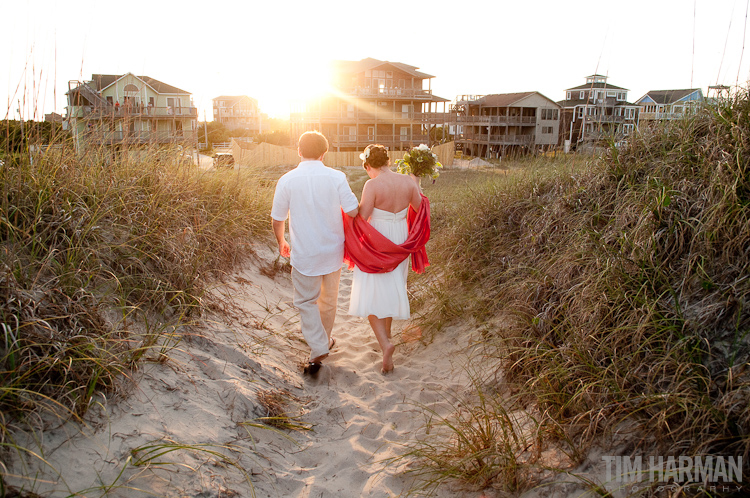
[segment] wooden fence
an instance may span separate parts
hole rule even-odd
[[[233,155],[235,159],[235,164],[240,167],[263,168],[278,166],[292,166],[300,163],[296,148],[277,146],[265,143],[257,144],[246,142],[238,142],[233,139],[231,145]],[[355,166],[360,166],[362,162],[358,152],[328,152],[322,161],[328,166],[337,168]],[[446,168],[450,168],[453,164],[455,149],[454,141],[432,147],[433,152],[437,155],[440,163]],[[405,151],[393,151],[388,153],[392,164],[403,157]]]

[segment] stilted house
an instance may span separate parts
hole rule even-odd
[[[255,133],[261,133],[261,115],[257,100],[242,94],[241,96],[220,96],[212,99],[213,109],[213,120],[223,124],[227,129],[232,130],[242,129]]]
[[[558,142],[561,106],[537,91],[528,92],[482,95],[477,96],[465,95],[457,97],[453,109],[456,134],[456,148],[471,156],[489,158],[496,158],[533,152],[555,147]]]
[[[433,95],[431,88],[431,75],[418,71],[417,67],[401,63],[368,58],[358,61],[335,61],[332,67],[332,91],[321,97],[298,105],[290,112],[291,134],[294,141],[305,131],[318,130],[328,138],[332,151],[360,151],[370,143],[379,143],[393,150],[404,150],[417,145],[430,142],[430,129],[441,124],[446,126],[450,116],[446,104],[449,100]]]
[[[627,102],[627,89],[610,84],[607,76],[595,74],[587,77],[584,85],[566,89],[566,99],[557,103],[563,108],[560,137],[561,143],[568,145],[573,148],[582,144],[596,144],[606,140],[620,140],[634,131],[638,121],[639,105]]]
[[[697,107],[705,102],[702,90],[698,89],[688,89],[662,90],[650,91],[635,102],[639,107],[639,126],[680,119],[686,115],[694,112]]]
[[[166,144],[195,145],[197,138],[197,108],[193,105],[190,93],[147,76],[137,76],[131,73],[121,75],[94,74],[90,81],[71,80],[69,84],[65,121],[74,138],[77,148],[92,145],[159,145]]]

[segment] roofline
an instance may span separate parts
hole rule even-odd
[[[118,77],[111,83],[105,87],[98,91],[100,92],[104,92],[104,90],[114,85],[126,76],[131,75],[153,90],[156,94],[162,94],[159,92],[149,84],[141,78],[131,72],[128,72]]]

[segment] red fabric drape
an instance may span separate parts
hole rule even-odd
[[[418,273],[422,273],[429,264],[426,252],[425,245],[430,237],[430,207],[428,198],[422,194],[420,208],[416,212],[410,205],[407,217],[409,231],[406,241],[399,245],[392,242],[373,227],[358,214],[354,219],[342,212],[345,237],[345,249],[344,260],[351,270],[355,265],[362,271],[368,273],[384,273],[392,271],[408,256],[412,254],[412,269]]]

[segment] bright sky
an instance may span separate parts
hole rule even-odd
[[[9,117],[42,118],[45,111],[63,114],[68,81],[90,79],[93,73],[146,75],[191,92],[201,118],[211,119],[211,99],[220,95],[247,95],[258,99],[262,112],[283,118],[289,111],[289,101],[321,89],[328,61],[373,58],[410,64],[431,75],[434,94],[452,100],[458,95],[537,91],[556,101],[564,99],[565,89],[584,84],[586,76],[596,73],[607,75],[611,84],[629,89],[628,100],[633,102],[650,90],[695,88],[718,84],[747,86],[750,75],[750,45],[744,50],[749,0],[437,0],[326,1],[272,0],[181,2],[157,0],[128,0],[123,2],[34,0],[3,0],[0,9],[3,36],[0,69],[0,95]]]

